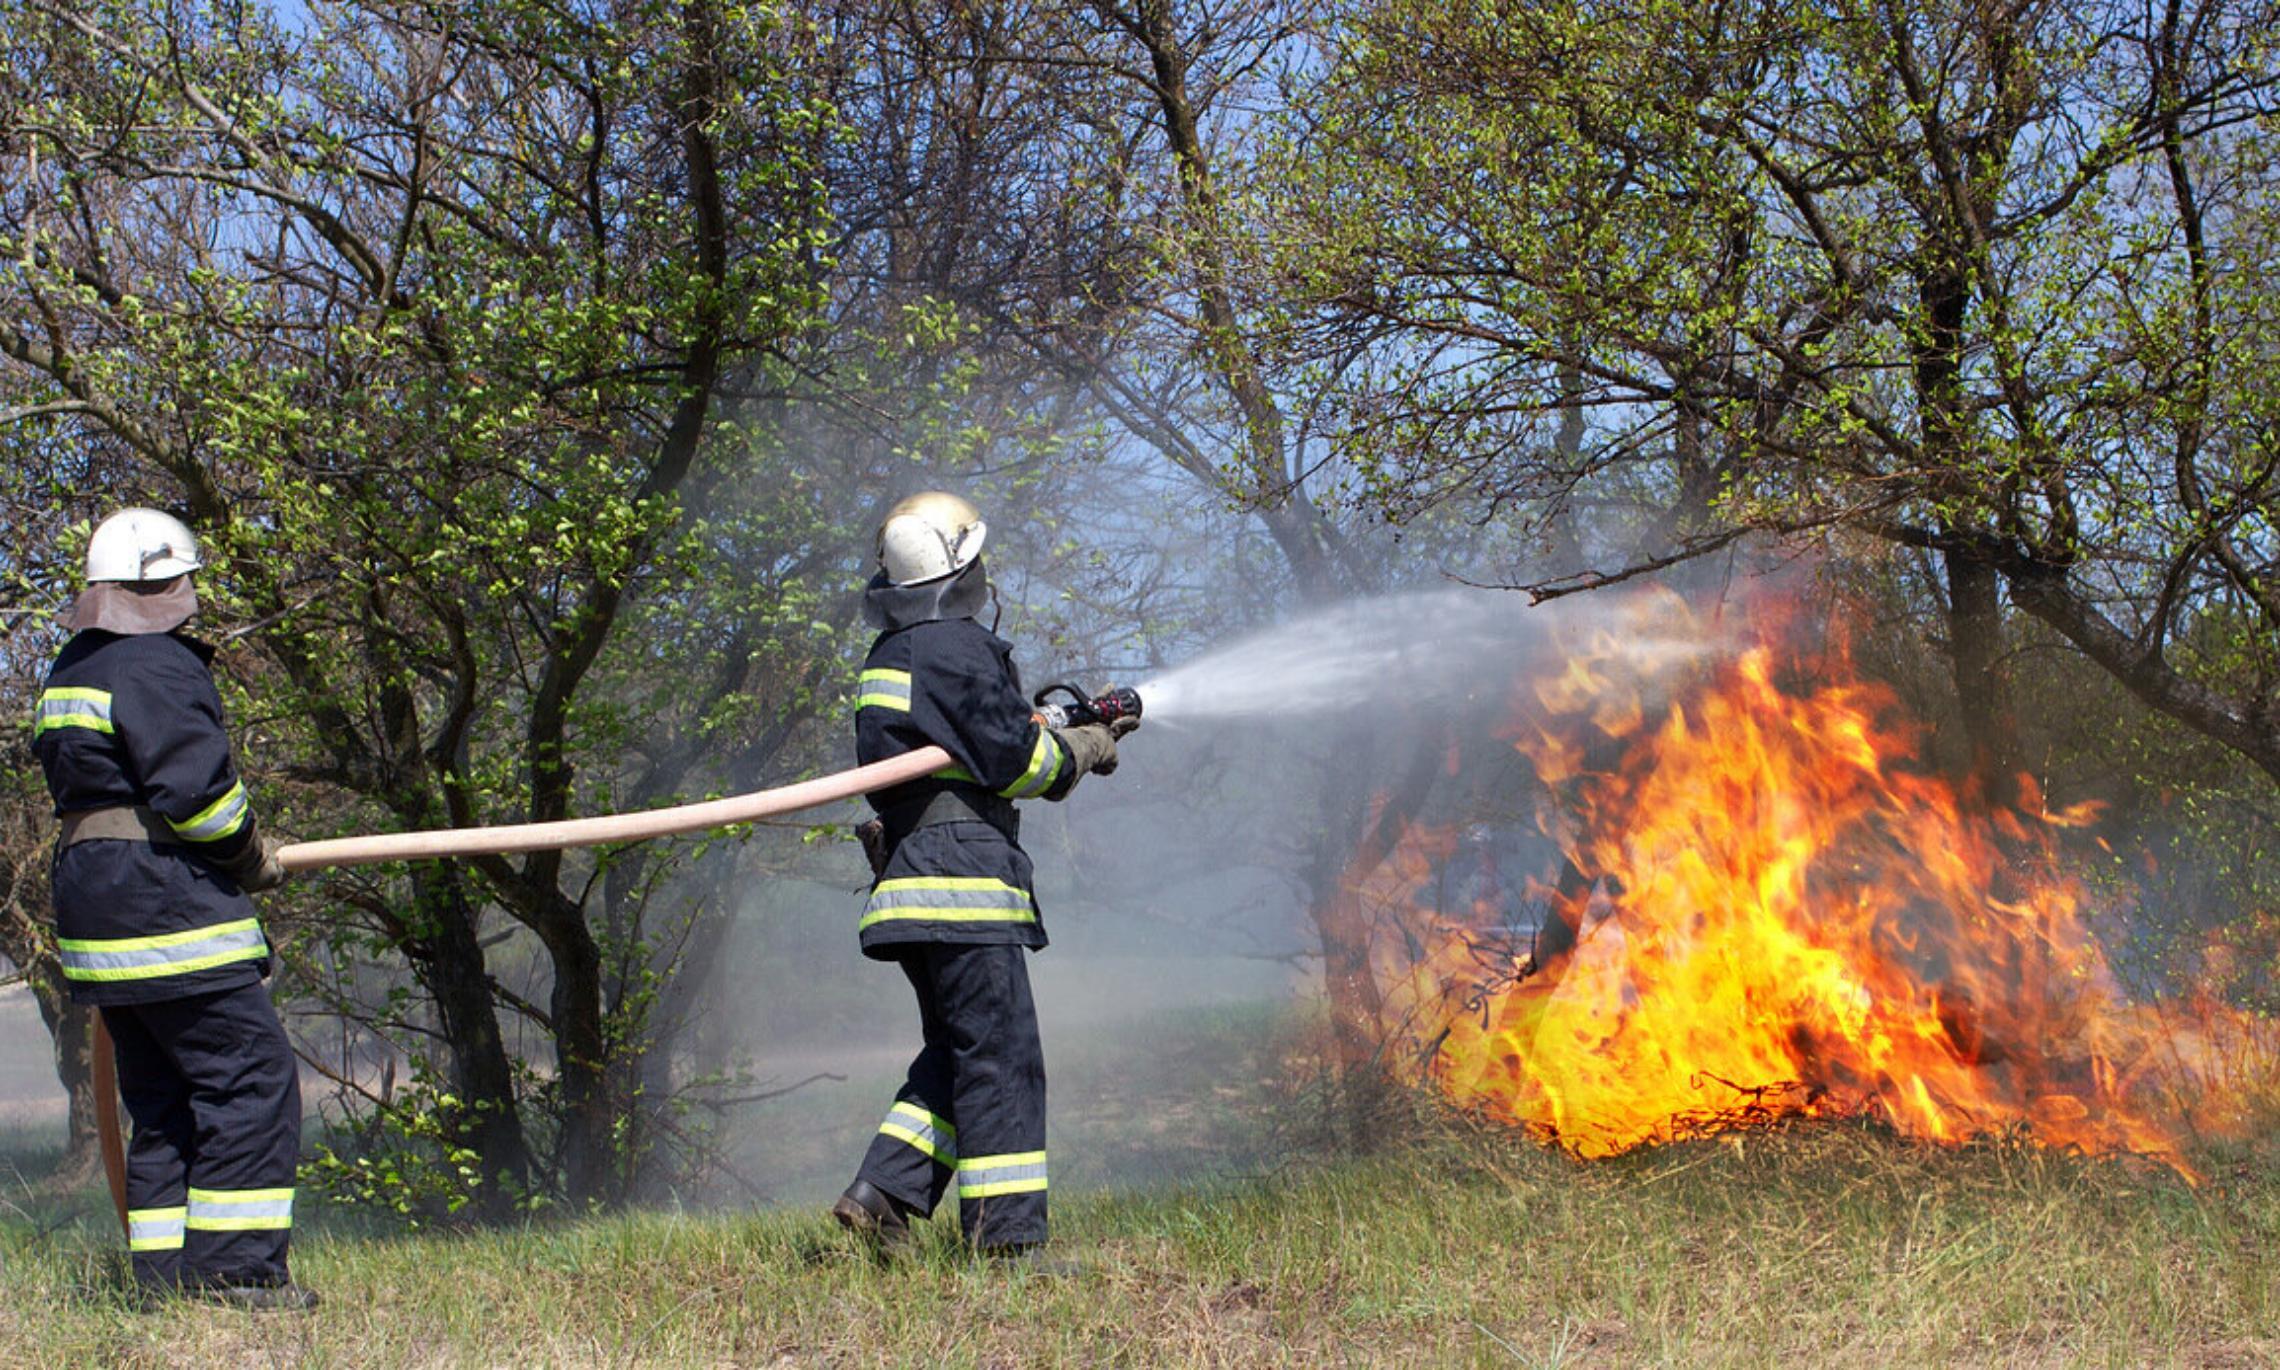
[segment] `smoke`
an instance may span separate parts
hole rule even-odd
[[[19,985],[0,988],[0,1171],[26,1153],[54,1154],[62,1149],[67,1128],[67,1099],[56,1077],[49,1036],[28,988]]]
[[[1482,828],[1481,842],[1516,867],[1549,858],[1532,812],[1535,792],[1497,732],[1512,688],[1576,616],[1494,590],[1435,589],[1309,612],[1143,680],[1144,726],[1124,742],[1116,774],[1086,779],[1066,803],[1023,805],[1023,844],[1036,863],[1038,897],[1052,946],[1029,959],[1049,1065],[1055,1188],[1126,1187],[1262,1169],[1301,1131],[1292,1093],[1324,1070],[1309,1038],[1320,993],[1320,938],[1310,914],[1337,882],[1377,798],[1425,760],[1437,771],[1453,745],[1505,762],[1509,793],[1452,796]],[[728,1128],[733,1184],[748,1200],[822,1202],[847,1182],[919,1043],[916,1009],[901,973],[858,955],[853,928],[867,878],[853,844],[838,846],[817,879],[768,885],[746,899],[718,1007],[707,1021],[725,1055],[748,1062],[747,1094],[799,1087],[739,1109]],[[1118,682],[1111,674],[1062,670],[1010,614],[1006,627],[1027,680],[1076,676],[1093,689]],[[1618,624],[1602,604],[1594,621],[1648,651],[1702,651],[1646,624]]]
[[[1268,1164],[1270,1083],[1282,1074],[1288,1014],[1310,979],[1301,969],[1262,948],[1288,949],[1291,910],[1285,892],[1260,889],[1266,883],[1199,871],[1178,907],[1138,905],[1118,875],[1085,880],[1069,868],[1071,846],[1097,840],[1089,830],[1136,816],[1107,795],[1095,794],[1100,813],[1040,813],[1024,835],[1041,868],[1037,886],[1053,946],[1028,958],[1050,1077],[1050,1145],[1056,1189],[1130,1187]],[[749,1096],[791,1089],[736,1110],[724,1135],[729,1185],[709,1198],[780,1203],[824,1203],[848,1182],[921,1040],[910,987],[895,966],[863,959],[855,949],[854,921],[863,896],[854,879],[836,887],[799,883],[754,899],[730,962],[767,982],[765,993],[722,997],[717,1021],[750,1078],[737,1091]],[[1248,916],[1254,923],[1216,937],[1200,923],[1211,916]],[[1230,908],[1201,892],[1238,891],[1247,884],[1254,896]],[[1144,833],[1140,842],[1159,860],[1166,854]]]

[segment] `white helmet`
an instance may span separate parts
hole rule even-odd
[[[129,508],[110,515],[94,529],[87,548],[86,577],[89,583],[164,581],[197,570],[201,565],[196,540],[186,525],[168,514],[148,508]]]
[[[891,508],[879,529],[877,544],[878,559],[887,581],[900,587],[937,580],[963,570],[979,556],[987,535],[987,526],[977,510],[963,498],[944,492],[930,491],[908,497]]]

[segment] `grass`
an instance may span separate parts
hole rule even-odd
[[[1376,1155],[1151,1193],[1078,1192],[1056,1203],[1059,1245],[1091,1266],[1076,1279],[1011,1274],[967,1262],[938,1222],[915,1261],[883,1270],[858,1255],[812,1210],[706,1216],[638,1215],[475,1235],[375,1238],[313,1232],[296,1244],[296,1269],[332,1301],[312,1319],[262,1319],[197,1307],[137,1315],[116,1294],[114,1238],[96,1213],[36,1223],[24,1209],[0,1219],[0,1347],[32,1364],[583,1365],[1481,1364],[1486,1365],[2265,1365],[2280,1360],[2280,1294],[2269,1258],[2280,1235],[2280,1170],[2269,1151],[2218,1158],[2218,1179],[2197,1191],[2161,1175],[2008,1146],[1929,1151],[1859,1127],[1814,1126],[1579,1165],[1506,1136],[1443,1120],[1408,1126]]]

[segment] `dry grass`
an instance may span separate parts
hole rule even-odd
[[[2215,1181],[2197,1192],[2164,1175],[2006,1146],[1937,1153],[1854,1127],[1810,1127],[1579,1166],[1507,1138],[1445,1123],[1419,1127],[1377,1156],[1174,1193],[1068,1195],[1055,1212],[1063,1248],[1092,1267],[1077,1279],[1017,1276],[967,1263],[939,1231],[914,1263],[884,1271],[857,1257],[812,1213],[633,1217],[475,1236],[378,1239],[312,1233],[297,1247],[297,1268],[333,1300],[314,1318],[258,1320],[201,1308],[138,1316],[113,1293],[110,1242],[93,1216],[41,1235],[21,1216],[0,1218],[0,1346],[27,1363],[322,1365],[1416,1364],[1625,1365],[2262,1365],[2280,1362],[2280,1291],[2270,1256],[2280,1235],[2280,1169],[2270,1148],[2213,1158]]]

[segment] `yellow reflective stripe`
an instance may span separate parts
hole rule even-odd
[[[961,1173],[1004,1166],[1019,1166],[1040,1165],[1046,1162],[1048,1154],[1044,1149],[1032,1152],[1003,1154],[973,1157],[959,1162],[958,1169]]]
[[[240,962],[260,959],[268,955],[266,943],[183,960],[138,967],[77,968],[66,964],[66,978],[75,981],[105,983],[122,982],[190,974]]]
[[[108,719],[86,714],[71,713],[43,715],[35,722],[34,733],[35,739],[46,732],[72,727],[80,727],[107,734],[115,733],[114,727]]]
[[[878,892],[888,893],[915,890],[968,892],[1009,892],[1025,900],[1029,898],[1028,892],[994,877],[942,876],[913,876],[880,880],[874,888]]]
[[[250,802],[241,780],[234,783],[223,795],[185,821],[167,820],[176,834],[188,840],[202,842],[218,841],[235,833],[243,827],[250,814]]]
[[[1036,923],[1039,919],[1034,909],[992,908],[968,909],[950,909],[931,906],[895,905],[878,907],[868,910],[858,923],[858,932],[883,921],[905,920],[968,923],[988,921],[1001,921],[1017,923]]]
[[[292,1225],[291,1213],[295,1191],[292,1187],[248,1190],[206,1190],[193,1187],[188,1192],[187,1229],[203,1231],[245,1231],[289,1229]]]
[[[250,918],[174,933],[134,938],[112,939],[82,939],[58,938],[58,945],[61,950],[98,953],[158,949],[177,946],[214,936],[258,927],[258,919]]]
[[[858,693],[854,702],[855,708],[878,707],[907,712],[911,709],[911,677],[908,671],[885,668],[873,668],[862,671],[858,680]]]
[[[954,764],[930,774],[928,778],[979,784],[979,778],[961,766]]]
[[[1027,769],[1019,779],[997,792],[1004,797],[1018,799],[1035,797],[1044,793],[1058,777],[1065,760],[1065,754],[1058,740],[1051,731],[1040,726]]]
[[[35,708],[33,735],[35,740],[48,731],[72,727],[84,728],[106,734],[115,733],[112,717],[112,694],[107,691],[84,687],[55,687],[44,690]]]
[[[1042,1192],[1049,1188],[1047,1180],[1042,1177],[958,1186],[960,1199],[974,1199],[1029,1192]]]
[[[59,956],[67,979],[85,982],[123,982],[186,974],[265,956],[269,953],[257,919],[250,918],[174,933],[126,939],[58,939]]]
[[[235,1190],[214,1190],[189,1187],[187,1198],[191,1204],[254,1204],[292,1201],[297,1191],[294,1186],[265,1189]]]
[[[1039,921],[1031,893],[995,877],[917,876],[882,880],[874,886],[858,925],[858,932],[884,921],[926,921],[969,923],[992,921],[1033,924]]]
[[[1046,1191],[1048,1187],[1046,1151],[962,1158],[956,1166],[961,1199],[985,1198],[999,1195]]]
[[[111,692],[91,687],[52,687],[44,690],[42,698],[92,703],[107,707],[111,704],[113,697]]]
[[[890,1116],[901,1115],[944,1135],[955,1138],[956,1128],[950,1121],[917,1104],[907,1101],[898,1101],[890,1108]]]
[[[130,1210],[128,1214],[129,1249],[135,1252],[180,1249],[184,1244],[186,1207]]]
[[[879,1129],[880,1133],[906,1143],[936,1161],[948,1165],[955,1163],[955,1128],[946,1120],[915,1104],[898,1100]]]

